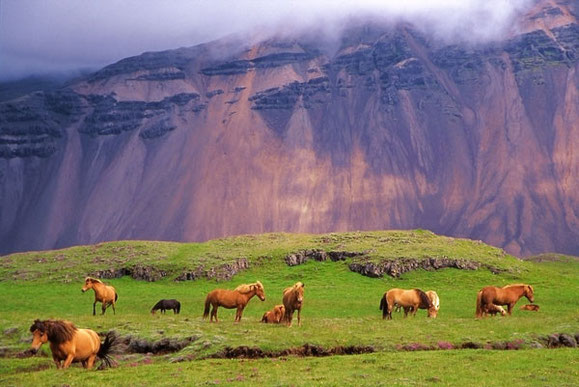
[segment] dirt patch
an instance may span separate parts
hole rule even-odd
[[[376,350],[371,346],[340,346],[328,348],[309,344],[304,344],[303,346],[275,351],[265,351],[257,347],[239,346],[241,347],[227,347],[215,354],[208,357],[211,358],[223,358],[227,359],[240,358],[254,359],[265,358],[275,358],[287,356],[310,357],[322,357],[338,355],[352,355],[368,353],[372,353]]]
[[[119,338],[112,351],[114,354],[138,353],[145,354],[149,353],[157,355],[178,352],[193,342],[200,338],[197,336],[193,336],[182,339],[170,338],[164,338],[156,341],[152,341],[128,335]]]
[[[412,258],[401,258],[393,260],[387,260],[377,263],[365,260],[361,260],[349,264],[350,270],[369,277],[378,278],[387,275],[394,277],[398,277],[403,274],[415,270],[422,269],[430,271],[446,268],[455,268],[463,270],[476,270],[480,268],[486,268],[497,275],[502,270],[495,267],[477,262],[468,260],[444,258],[428,258],[420,260]]]

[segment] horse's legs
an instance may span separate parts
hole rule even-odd
[[[88,369],[91,369],[93,366],[96,358],[96,354],[92,356],[90,356],[84,363],[83,361],[83,366]],[[86,361],[86,365],[85,363]]]
[[[240,322],[243,310],[243,306],[239,306],[237,309],[236,313],[235,322]]]
[[[509,303],[508,306],[508,314],[511,315],[512,313],[512,308],[514,307],[515,303]]]
[[[101,306],[102,311],[101,315],[104,315],[106,311],[107,305],[108,305],[106,301],[103,301],[102,304],[102,308]]]
[[[210,319],[210,322],[213,322],[214,317],[215,318],[215,322],[218,322],[217,313],[217,305],[213,305],[212,308]]]
[[[97,301],[95,300],[93,304],[93,316],[97,315],[96,314],[96,305]]]
[[[62,367],[63,368],[68,368],[74,359],[74,355],[69,353]]]
[[[298,311],[298,317],[297,315],[298,321],[298,326],[301,326],[301,308],[299,308]]]
[[[116,315],[115,302],[113,301],[111,301],[111,305],[113,309],[113,314]]]
[[[58,370],[59,369],[61,368],[61,361],[58,359],[53,355],[53,361],[55,364]]]

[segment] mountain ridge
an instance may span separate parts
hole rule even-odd
[[[439,44],[406,25],[384,28],[379,34],[366,27],[348,35],[341,48],[331,57],[309,40],[268,40],[245,49],[238,41],[230,40],[126,58],[58,91],[39,93],[0,104],[0,253],[122,239],[152,239],[199,241],[229,235],[272,231],[319,232],[378,229],[427,228],[442,234],[480,239],[518,255],[550,251],[579,255],[579,226],[577,106],[579,30],[572,2],[542,1],[526,15],[524,32],[505,41],[476,46]]]

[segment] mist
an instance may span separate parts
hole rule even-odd
[[[0,0],[0,79],[5,80],[40,74],[55,74],[94,69],[146,51],[156,51],[194,45],[235,34],[244,34],[262,39],[278,34],[303,33],[310,30],[317,30],[327,38],[338,38],[348,20],[368,17],[384,23],[407,22],[446,42],[461,41],[477,43],[500,39],[516,28],[515,18],[532,4],[533,0],[408,0],[404,2],[381,0],[336,1],[324,0],[319,1],[223,0],[202,1],[198,0],[127,0],[123,1],[105,0],[61,0],[57,1],[25,0],[10,1]]]

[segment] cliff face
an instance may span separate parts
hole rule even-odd
[[[438,233],[480,239],[518,255],[548,251],[579,254],[579,28],[572,2],[542,1],[525,16],[523,32],[504,41],[480,46],[443,45],[429,40],[409,26],[352,28],[346,35],[339,50],[330,54],[313,40],[270,40],[241,50],[238,42],[221,42],[127,58],[58,91],[38,93],[0,104],[0,252],[50,248],[118,239],[200,240],[234,234],[275,231],[321,232],[363,229],[428,228]]]

